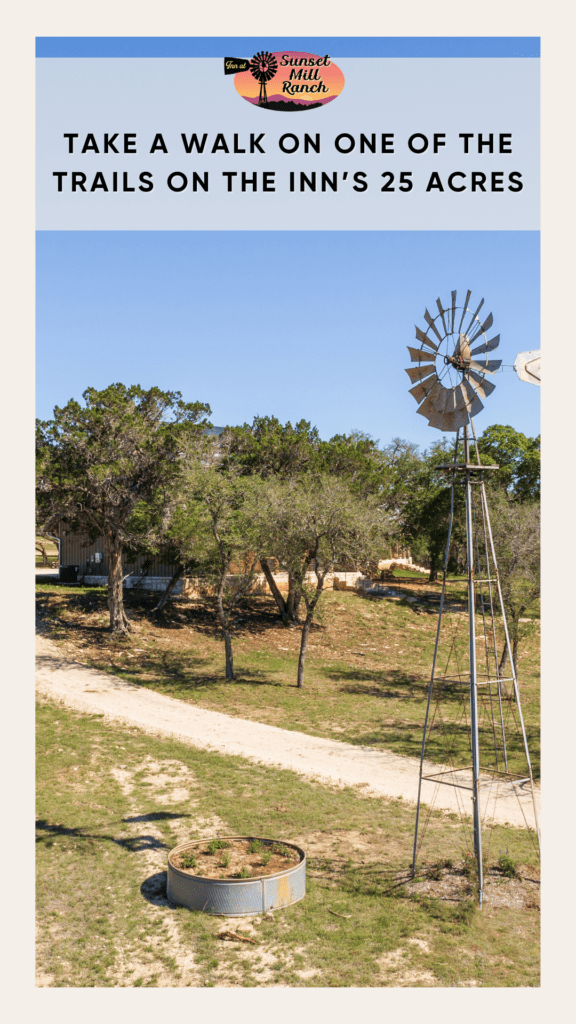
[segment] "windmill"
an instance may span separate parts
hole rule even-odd
[[[457,291],[452,291],[448,306],[437,300],[438,313],[433,316],[425,309],[426,330],[415,327],[419,348],[407,346],[414,366],[406,369],[413,386],[410,391],[430,425],[444,432],[456,432],[453,461],[437,468],[450,474],[450,511],[438,621],[422,741],[412,871],[416,875],[423,783],[450,785],[457,791],[469,791],[472,803],[473,837],[480,907],[483,897],[482,814],[487,815],[488,800],[511,792],[517,796],[530,787],[536,831],[539,840],[538,822],[531,765],[494,546],[484,480],[485,473],[499,468],[481,464],[473,419],[496,386],[487,378],[500,368],[501,362],[490,357],[499,344],[499,335],[487,338],[493,323],[492,313],[480,316],[483,298],[474,310],[469,290],[463,304],[457,305]],[[439,656],[443,617],[448,614],[447,575],[457,490],[464,488],[466,535],[467,635],[461,641],[460,656],[453,636],[446,664],[442,667]],[[469,735],[467,765],[449,735],[451,727],[457,735],[453,708],[458,706],[463,717],[458,727]],[[443,764],[432,763],[426,757],[434,727],[446,745]],[[452,701],[447,721],[437,726],[447,701]],[[517,743],[510,743],[515,728]]]
[[[260,84],[260,88],[258,105],[267,105],[268,101],[266,89],[266,82],[273,78],[278,68],[277,61],[273,54],[267,51],[260,51],[254,55],[248,66],[250,71],[253,76]]]

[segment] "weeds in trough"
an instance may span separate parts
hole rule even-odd
[[[207,848],[207,852],[211,855],[215,855],[218,850],[224,849],[228,849],[231,844],[225,840],[217,839],[212,839],[209,843]]]
[[[275,843],[273,847],[273,852],[276,854],[285,858],[291,858],[293,855],[293,851],[281,844]]]

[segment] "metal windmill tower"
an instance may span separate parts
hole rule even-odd
[[[453,291],[447,308],[437,299],[438,314],[434,317],[425,311],[426,330],[415,327],[419,348],[408,347],[413,363],[419,364],[406,370],[414,386],[409,390],[419,404],[418,412],[440,431],[456,433],[453,462],[437,467],[450,476],[450,511],[440,606],[422,742],[412,869],[416,873],[421,821],[422,783],[427,781],[469,791],[472,803],[473,835],[480,906],[483,898],[482,803],[505,792],[531,791],[538,841],[539,835],[532,772],[489,515],[484,476],[499,467],[481,465],[472,416],[483,408],[483,401],[496,387],[486,378],[500,368],[502,361],[489,358],[499,343],[499,336],[486,337],[493,323],[492,313],[481,320],[482,299],[475,310],[470,307],[470,290],[463,304],[457,305],[457,291]],[[442,623],[450,604],[447,594],[447,573],[453,530],[455,500],[458,488],[463,488],[465,496],[468,630],[467,643],[462,643],[462,661],[454,666],[451,652],[443,669],[439,657]],[[459,700],[467,716],[463,727],[469,734],[469,764],[462,763],[462,756],[449,754],[443,764],[432,764],[426,758],[427,747],[444,703]],[[511,720],[519,742],[512,742]]]
[[[278,64],[276,58],[269,51],[260,51],[254,55],[248,66],[250,71],[253,76],[260,84],[260,88],[258,105],[267,105],[268,99],[266,89],[266,82],[273,78],[278,68]]]

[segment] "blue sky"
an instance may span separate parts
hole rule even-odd
[[[463,37],[453,36],[413,37],[352,37],[348,36],[324,37],[271,37],[265,36],[219,37],[38,37],[36,41],[36,57],[131,57],[160,56],[179,57],[202,56],[246,56],[263,49],[293,49],[314,53],[330,52],[332,56],[439,57],[540,57],[540,37]],[[240,48],[242,53],[231,52]]]
[[[405,345],[413,345],[415,324],[424,327],[423,314],[440,297],[447,303],[454,287],[462,300],[470,287],[473,301],[485,297],[484,311],[494,311],[494,332],[502,336],[497,356],[510,368],[491,377],[498,386],[475,421],[478,433],[493,423],[508,424],[532,437],[539,433],[539,388],[520,382],[511,367],[518,352],[539,347],[539,234],[535,232],[295,232],[144,232],[38,232],[37,237],[37,415],[49,419],[55,405],[80,396],[87,386],[101,388],[115,381],[180,390],[186,400],[209,402],[215,425],[251,422],[255,415],[275,414],[282,422],[309,419],[325,438],[357,428],[386,443],[398,435],[424,447],[442,435],[417,414],[405,368],[411,364]]]

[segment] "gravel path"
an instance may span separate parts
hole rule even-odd
[[[229,716],[197,707],[147,689],[143,689],[119,678],[66,659],[49,639],[36,635],[36,681],[39,694],[62,701],[67,706],[82,712],[104,714],[105,718],[138,727],[150,734],[171,736],[198,748],[231,755],[240,755],[260,763],[291,770],[305,777],[328,783],[362,787],[363,795],[395,797],[414,803],[417,799],[419,760],[388,752],[308,735]],[[483,801],[483,813],[495,821],[521,827],[535,823],[531,793],[512,791],[512,787],[498,787],[498,792],[490,790],[488,807]],[[423,781],[422,797],[426,804],[449,811],[472,813],[470,791]]]

